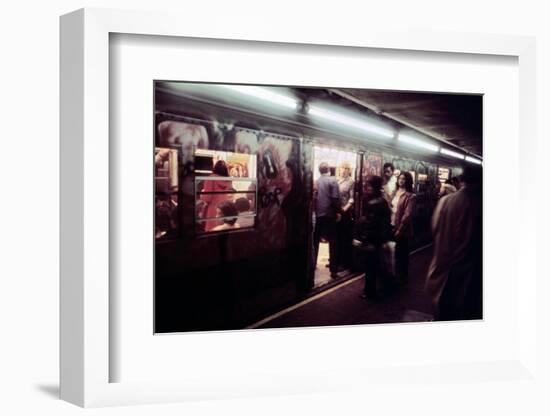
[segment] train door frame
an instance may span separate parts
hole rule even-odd
[[[363,206],[363,177],[364,161],[365,153],[364,149],[357,152],[357,163],[358,169],[356,169],[356,174],[354,190],[354,212],[356,220],[360,218],[362,214]]]
[[[311,192],[309,196],[310,200],[309,219],[310,236],[308,245],[310,252],[308,256],[308,280],[310,289],[309,294],[320,292],[330,288],[335,284],[341,283],[345,279],[354,277],[358,274],[351,271],[349,275],[341,279],[315,287],[315,276],[316,272],[314,238],[315,226],[313,220],[313,216],[315,208],[314,200],[315,168],[315,147],[324,147],[355,154],[355,164],[353,196],[354,200],[354,210],[355,218],[358,219],[361,213],[362,205],[362,188],[363,190],[362,177],[363,161],[365,150],[357,146],[340,146],[331,142],[312,138],[304,138],[303,144],[311,146],[311,150],[309,163],[311,167]]]

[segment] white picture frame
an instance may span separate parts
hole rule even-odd
[[[297,44],[450,53],[512,56],[519,60],[519,148],[518,155],[520,190],[519,213],[527,214],[535,194],[529,179],[529,163],[536,155],[535,106],[535,39],[528,37],[499,35],[363,29],[360,33],[340,32],[333,35],[320,27],[305,31],[293,27],[283,32],[268,25],[244,34],[236,33],[231,22],[206,29],[197,21],[187,20],[188,24],[181,26],[183,16],[177,14],[99,9],[83,9],[61,17],[61,201],[60,394],[62,399],[84,407],[183,401],[199,398],[240,397],[268,394],[330,391],[342,388],[341,380],[352,379],[361,385],[373,385],[383,380],[388,383],[392,377],[407,379],[407,369],[367,367],[358,372],[347,368],[331,369],[331,377],[321,381],[314,373],[298,374],[287,371],[252,380],[225,373],[213,380],[195,371],[180,381],[110,382],[109,365],[116,358],[110,349],[110,289],[109,229],[110,225],[109,198],[110,171],[109,146],[109,36],[115,33],[155,36],[220,39],[256,42],[278,42],[282,44]],[[444,363],[435,366],[419,363],[410,382],[439,378],[476,382],[485,378],[509,380],[537,380],[536,345],[536,250],[527,250],[535,240],[536,220],[535,215],[520,215],[517,270],[522,270],[521,286],[517,293],[517,319],[521,324],[516,335],[518,353],[506,360],[473,362],[468,364]],[[471,375],[483,371],[486,376],[477,378]]]

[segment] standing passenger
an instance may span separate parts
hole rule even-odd
[[[432,220],[432,229],[434,237],[434,253],[429,269],[425,287],[432,303],[432,310],[436,320],[480,319],[482,312],[482,212],[482,172],[480,167],[474,166],[469,166],[464,169],[463,177],[464,185],[460,190],[445,197],[440,200],[434,212]]]
[[[315,207],[316,220],[314,234],[315,265],[317,261],[320,240],[322,236],[328,241],[329,247],[329,268],[332,278],[337,278],[337,272],[336,223],[340,221],[341,217],[341,205],[338,183],[335,178],[330,176],[329,166],[325,161],[319,164],[319,170],[321,177],[317,180],[315,185],[317,197]]]
[[[384,180],[383,181],[383,195],[389,205],[393,197],[396,187],[396,179],[394,175],[395,168],[393,164],[388,162],[383,165]]]
[[[400,284],[406,285],[408,281],[409,249],[411,240],[413,235],[412,220],[416,203],[416,196],[413,192],[413,181],[412,176],[409,172],[405,171],[399,175],[397,182],[397,188],[392,203],[392,223],[396,245],[395,250],[395,259],[397,279]]]
[[[377,287],[382,283],[382,286],[387,286],[387,282],[382,282],[385,277],[385,271],[382,265],[382,248],[384,244],[388,242],[391,232],[390,218],[391,214],[388,204],[382,194],[382,178],[378,176],[373,176],[367,180],[367,185],[365,199],[363,206],[363,215],[357,223],[355,227],[355,239],[360,243],[360,250],[365,254],[365,284],[361,297],[365,299],[372,298],[377,299],[379,295]]]
[[[340,195],[342,215],[341,221],[337,225],[337,229],[338,241],[337,245],[338,255],[338,266],[342,266],[343,269],[351,269],[352,263],[352,243],[353,221],[353,209],[354,202],[353,195],[355,182],[351,176],[352,170],[349,162],[343,162],[340,166],[340,178],[338,182]]]

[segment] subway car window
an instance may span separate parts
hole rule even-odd
[[[256,155],[210,150],[196,150],[195,156],[195,231],[199,234],[222,232],[254,227],[257,212],[256,203],[257,180],[256,175]]]

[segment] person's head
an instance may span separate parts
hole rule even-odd
[[[459,181],[458,177],[455,176],[450,179],[450,183],[457,189],[459,188]]]
[[[247,198],[243,197],[239,197],[235,202],[235,205],[239,213],[246,212],[248,212],[250,209],[250,202]]]
[[[466,186],[474,186],[481,185],[482,181],[482,168],[477,165],[465,165],[462,175],[463,181]]]
[[[464,178],[462,174],[461,174],[456,177],[457,181],[456,188],[457,186],[457,190],[458,189],[462,187],[463,187],[464,183]]]
[[[393,164],[388,162],[383,165],[383,174],[386,179],[390,179],[393,175],[395,168]]]
[[[397,181],[397,188],[399,189],[403,189],[407,192],[413,192],[413,178],[411,173],[407,171],[404,171],[400,173],[400,174]]]
[[[369,198],[371,198],[381,196],[383,183],[383,179],[379,176],[374,176],[368,178],[366,183],[367,185],[366,192]]]
[[[227,166],[224,160],[218,160],[215,165],[212,172],[220,176],[229,176],[229,174]]]
[[[351,165],[349,162],[345,161],[340,164],[340,176],[344,178],[347,178],[351,176],[351,172],[352,170]]]
[[[226,217],[231,217],[229,218],[224,218],[223,221],[226,224],[230,225],[234,225],[237,220],[238,212],[235,203],[229,201],[225,201],[219,204],[217,208],[219,212],[219,216]]]
[[[321,175],[329,173],[329,166],[327,162],[321,162],[319,165],[319,171]]]

